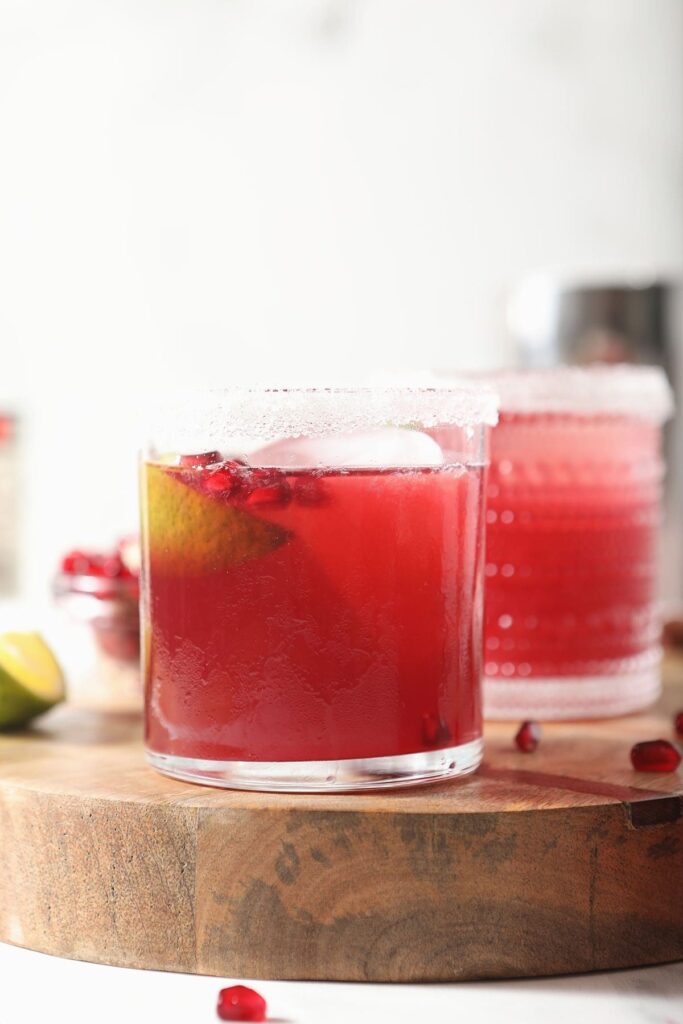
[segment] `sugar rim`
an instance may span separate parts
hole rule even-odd
[[[625,415],[662,423],[670,417],[674,410],[673,392],[661,367],[624,364],[603,365],[597,364],[589,366],[561,366],[556,368],[500,371],[484,375],[480,378],[496,390],[499,396],[500,413],[562,413],[582,415]]]
[[[245,435],[261,441],[271,441],[288,437],[317,437],[370,429],[380,426],[405,426],[417,423],[426,428],[448,425],[469,428],[497,423],[497,393],[486,384],[468,381],[448,386],[405,386],[275,387],[246,385],[167,395],[155,404],[148,421],[148,436],[157,442],[162,437],[191,435],[218,446],[232,435]]]

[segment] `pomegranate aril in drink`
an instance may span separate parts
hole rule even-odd
[[[677,713],[674,720],[674,723],[676,731],[679,736],[683,737],[683,710]]]
[[[267,1007],[265,999],[254,990],[246,986],[236,985],[220,990],[218,999],[217,1012],[219,1019],[226,1021],[237,1021],[262,1022],[266,1020],[266,1013]]]
[[[222,461],[220,452],[213,450],[204,453],[181,455],[179,460],[180,466],[196,468],[203,467]]]
[[[517,732],[515,738],[515,742],[518,749],[525,753],[533,753],[537,748],[541,739],[542,731],[538,722],[531,720],[527,720],[522,723]]]
[[[658,773],[674,772],[681,763],[681,756],[677,749],[669,741],[662,739],[636,743],[631,750],[631,761],[634,768],[638,771]]]
[[[424,742],[430,746],[441,747],[446,746],[453,741],[449,727],[439,715],[432,713],[427,713],[422,716],[422,734]]]
[[[268,469],[255,469],[248,475],[248,493],[245,499],[245,504],[251,507],[264,506],[272,506],[283,507],[290,503],[291,497],[291,489],[285,476],[277,471]]]
[[[244,485],[246,467],[241,463],[235,460],[227,460],[208,470],[206,474],[202,475],[201,482],[203,489],[216,496],[229,497],[241,491]]]

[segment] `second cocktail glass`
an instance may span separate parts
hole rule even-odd
[[[240,788],[298,790],[352,789],[409,784],[462,774],[475,769],[481,757],[480,662],[482,605],[483,478],[488,424],[495,422],[495,401],[485,390],[453,388],[294,389],[237,389],[209,394],[168,411],[154,430],[142,471],[143,535],[143,639],[146,687],[146,739],[149,761],[162,772],[187,780]]]
[[[491,438],[491,466],[488,479],[484,709],[490,718],[582,718],[623,714],[648,705],[660,693],[660,622],[656,586],[657,548],[663,466],[660,451],[661,425],[671,410],[671,396],[663,371],[653,367],[608,366],[501,373],[490,380],[500,393],[501,416]]]

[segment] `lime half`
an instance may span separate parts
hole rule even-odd
[[[22,725],[62,701],[65,695],[63,674],[58,663],[51,650],[39,634],[23,632],[0,633],[0,729]]]

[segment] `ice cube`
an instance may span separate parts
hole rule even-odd
[[[305,468],[309,467],[348,468],[434,467],[442,465],[445,460],[439,444],[426,433],[410,428],[385,427],[328,437],[309,437],[281,440],[265,446],[250,454],[249,461],[254,466],[275,466],[285,468]]]

